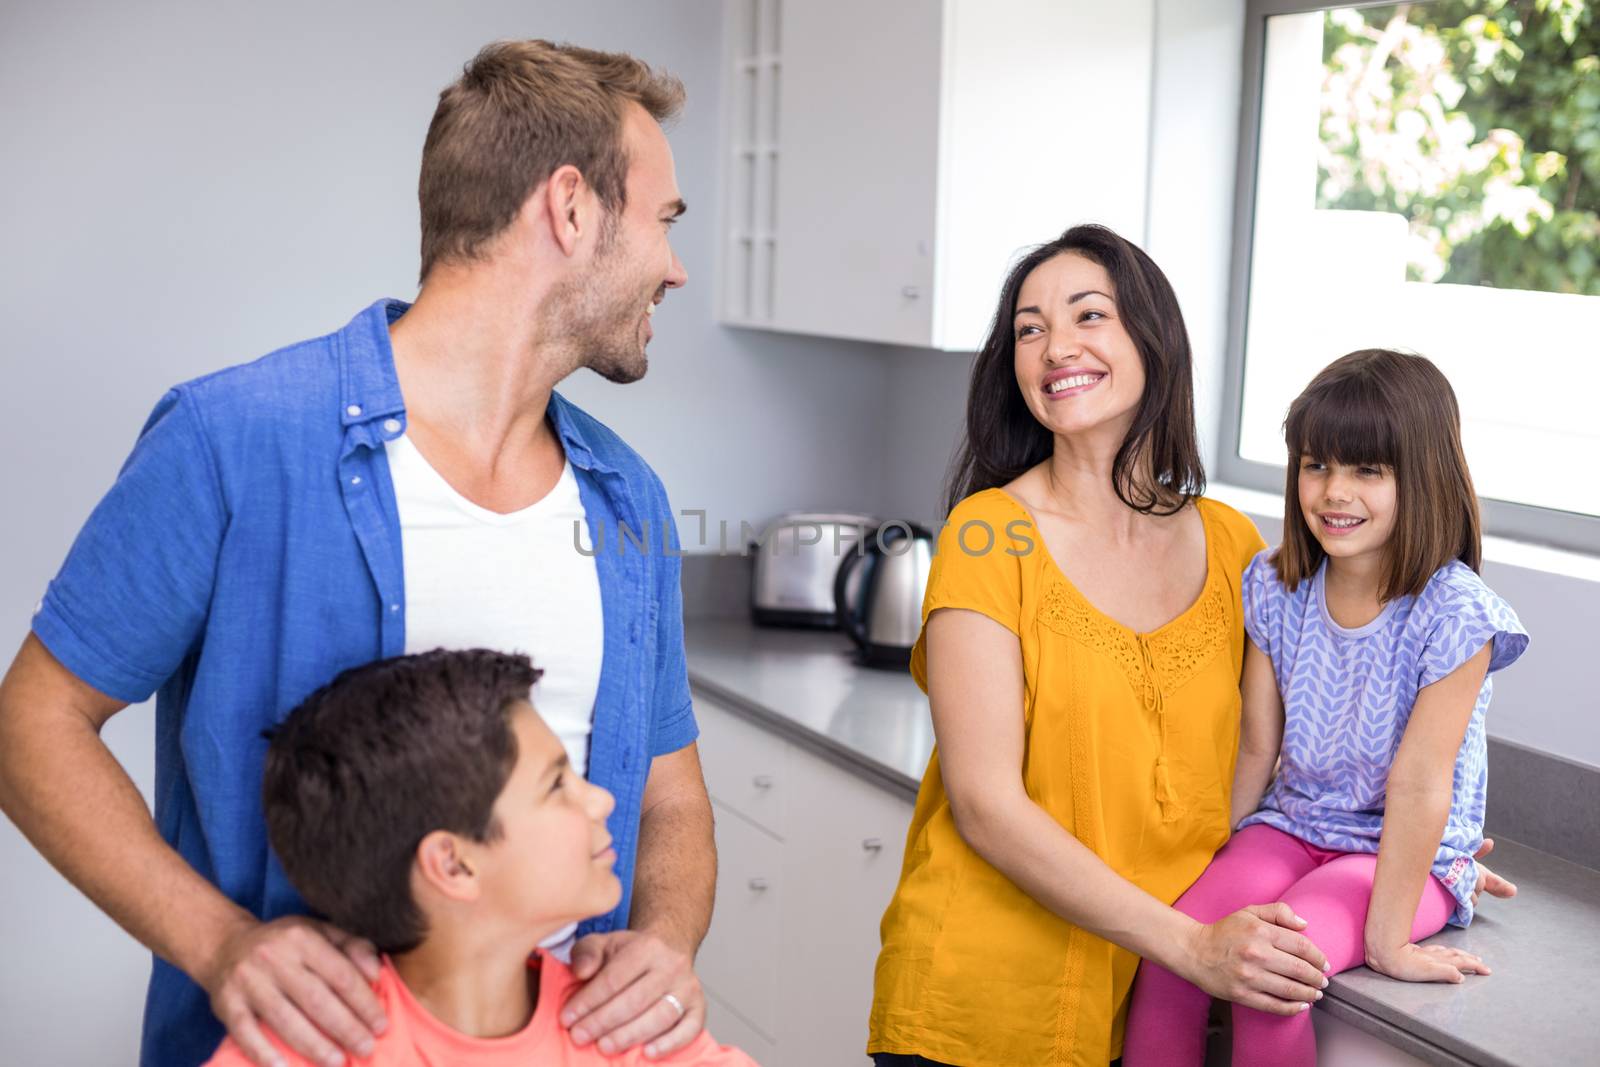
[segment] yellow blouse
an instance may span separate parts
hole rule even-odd
[[[1027,795],[1121,875],[1168,904],[1193,882],[1228,836],[1229,797],[1238,744],[1243,636],[1240,575],[1264,542],[1248,518],[1214,500],[1197,500],[1207,542],[1207,574],[1201,594],[1182,614],[1154,632],[1138,634],[1095,609],[1056,567],[1026,509],[1001,489],[989,489],[961,501],[941,534],[923,607],[924,630],[913,651],[912,674],[926,692],[926,620],[934,610],[949,607],[979,611],[1017,634],[1023,657],[1025,749],[1021,771]],[[921,784],[898,887],[882,921],[868,1051],[916,1054],[962,1067],[1104,1066],[1121,1053],[1127,999],[1138,958],[1046,910],[970,849],[955,828],[935,749]]]

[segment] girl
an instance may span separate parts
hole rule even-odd
[[[1449,382],[1426,358],[1386,350],[1347,354],[1320,373],[1292,405],[1285,426],[1289,452],[1283,545],[1256,555],[1244,575],[1244,624],[1249,641],[1244,668],[1241,742],[1230,804],[1237,832],[1175,907],[1204,923],[1245,905],[1281,900],[1308,923],[1303,932],[1327,955],[1330,974],[1361,964],[1406,981],[1454,981],[1490,971],[1478,957],[1446,946],[1417,944],[1449,923],[1465,927],[1473,916],[1474,854],[1482,842],[1486,773],[1485,713],[1493,686],[1487,675],[1519,659],[1529,640],[1515,614],[1478,576],[1481,554],[1478,508],[1460,441],[1458,408]],[[1125,1052],[1127,1066],[1202,1063],[1209,996],[1205,992],[1147,960],[1136,984]],[[1315,1041],[1309,1012],[1274,1016],[1234,1004],[1234,1063],[1289,1065],[1315,1064]]]

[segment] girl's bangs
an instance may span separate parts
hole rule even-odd
[[[1389,406],[1379,392],[1377,383],[1361,375],[1327,383],[1322,389],[1304,395],[1292,408],[1285,426],[1286,442],[1292,455],[1344,465],[1395,465],[1397,456],[1396,433]]]

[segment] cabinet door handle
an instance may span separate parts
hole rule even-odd
[[[863,840],[862,845],[863,850],[869,852],[879,852],[883,847],[883,843],[881,839],[876,837],[870,837]]]
[[[749,878],[748,885],[750,890],[760,892],[768,889],[769,883],[767,879],[758,877]]]
[[[773,778],[769,775],[755,775],[752,780],[753,787],[763,790],[770,789],[773,785]]]

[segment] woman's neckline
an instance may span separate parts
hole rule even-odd
[[[1201,589],[1192,602],[1168,621],[1149,631],[1139,631],[1117,619],[1101,609],[1074,584],[1054,558],[1043,538],[1041,528],[1028,507],[1005,489],[997,486],[993,491],[999,492],[1011,505],[1022,512],[1039,535],[1039,547],[1045,563],[1057,580],[1061,582],[1096,616],[1109,625],[1139,640],[1146,641],[1160,636],[1184,622],[1201,608],[1211,591],[1217,569],[1213,550],[1214,540],[1210,519],[1203,505],[1205,498],[1195,496],[1192,500],[1202,524],[1202,534],[1205,542],[1206,576]]]

